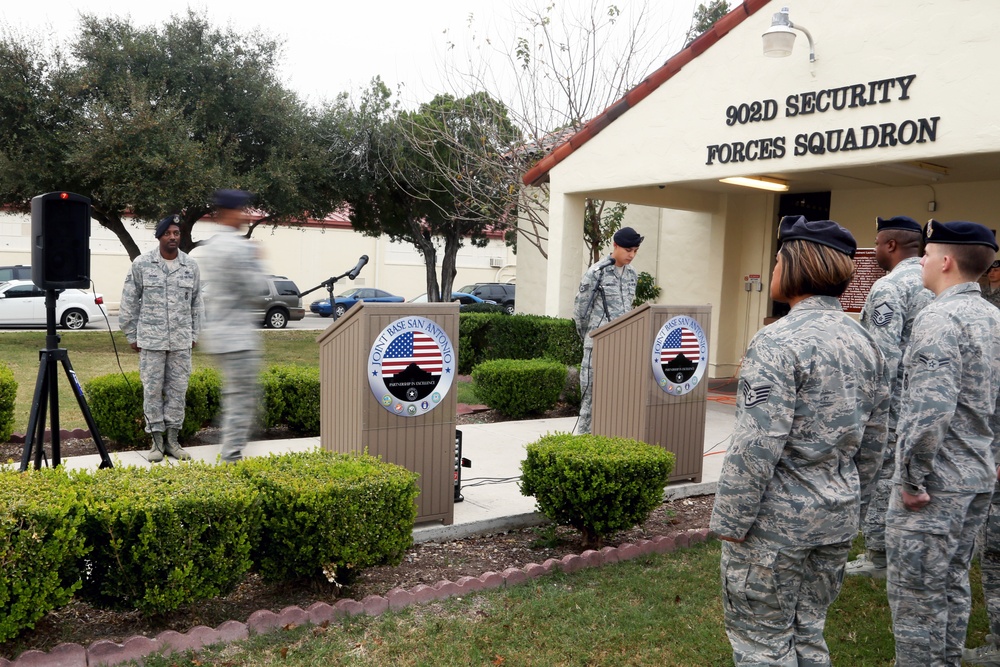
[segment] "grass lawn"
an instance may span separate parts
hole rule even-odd
[[[81,385],[96,377],[114,373],[138,370],[138,355],[131,350],[123,334],[115,331],[113,340],[108,331],[62,331],[60,347],[67,349],[70,361]],[[15,408],[14,433],[24,433],[27,427],[39,366],[39,351],[45,347],[45,331],[18,331],[0,333],[0,343],[3,349],[2,361],[12,368],[18,387]],[[263,330],[261,334],[264,340],[264,365],[287,364],[318,366],[319,350],[316,338],[320,332],[307,330]],[[63,429],[87,428],[65,374],[60,367],[57,382],[59,393],[59,425]],[[470,382],[457,382],[456,387],[459,402],[478,403]],[[212,365],[212,357],[196,348],[193,360],[194,369]],[[47,414],[46,426],[52,423]]]
[[[278,664],[291,666],[324,665],[577,665],[702,667],[732,665],[731,650],[724,631],[719,590],[719,543],[711,542],[663,556],[652,556],[566,575],[547,576],[509,589],[480,593],[374,617],[356,617],[322,628],[309,626],[282,630],[191,658],[147,659],[146,666],[222,664],[235,667]],[[891,664],[894,648],[884,582],[849,577],[828,616],[826,635],[835,665],[880,666]],[[977,589],[969,644],[979,645],[987,629],[981,594]]]

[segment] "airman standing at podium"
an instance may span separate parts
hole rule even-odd
[[[591,432],[593,384],[591,363],[593,343],[590,333],[601,326],[623,315],[632,309],[639,275],[630,266],[644,238],[631,227],[624,227],[613,235],[613,249],[607,257],[591,266],[583,276],[575,301],[574,318],[579,333],[584,342],[584,350],[580,373],[581,407],[574,434],[585,434]]]

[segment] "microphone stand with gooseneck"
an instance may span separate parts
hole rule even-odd
[[[301,297],[323,287],[327,289],[331,313],[331,315],[335,321],[338,317],[333,293],[335,283],[342,278],[347,277],[352,281],[356,279],[360,273],[362,268],[366,265],[369,259],[367,255],[362,255],[356,265],[350,270],[338,276],[331,277],[314,287],[299,293]]]

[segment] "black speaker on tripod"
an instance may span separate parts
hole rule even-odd
[[[90,199],[73,193],[53,192],[34,197],[31,202],[32,263],[32,282],[46,293],[46,348],[39,351],[40,363],[29,417],[20,470],[26,471],[33,459],[37,470],[45,457],[44,442],[47,410],[51,419],[50,428],[52,467],[61,465],[57,369],[61,364],[101,457],[100,468],[109,468],[113,465],[85,399],[83,390],[70,362],[67,350],[59,347],[60,337],[56,332],[55,309],[59,291],[71,288],[87,288],[90,284]]]
[[[90,282],[90,199],[81,195],[67,192],[52,192],[33,197],[31,202],[32,268],[32,282],[41,289],[89,288]]]

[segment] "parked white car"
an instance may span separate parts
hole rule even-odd
[[[45,291],[35,286],[32,282],[23,280],[14,280],[0,284],[0,325],[46,325]],[[92,319],[102,320],[107,316],[103,304],[103,295],[97,294],[78,289],[67,289],[58,293],[55,311],[56,322],[64,328],[74,330],[82,329]]]

